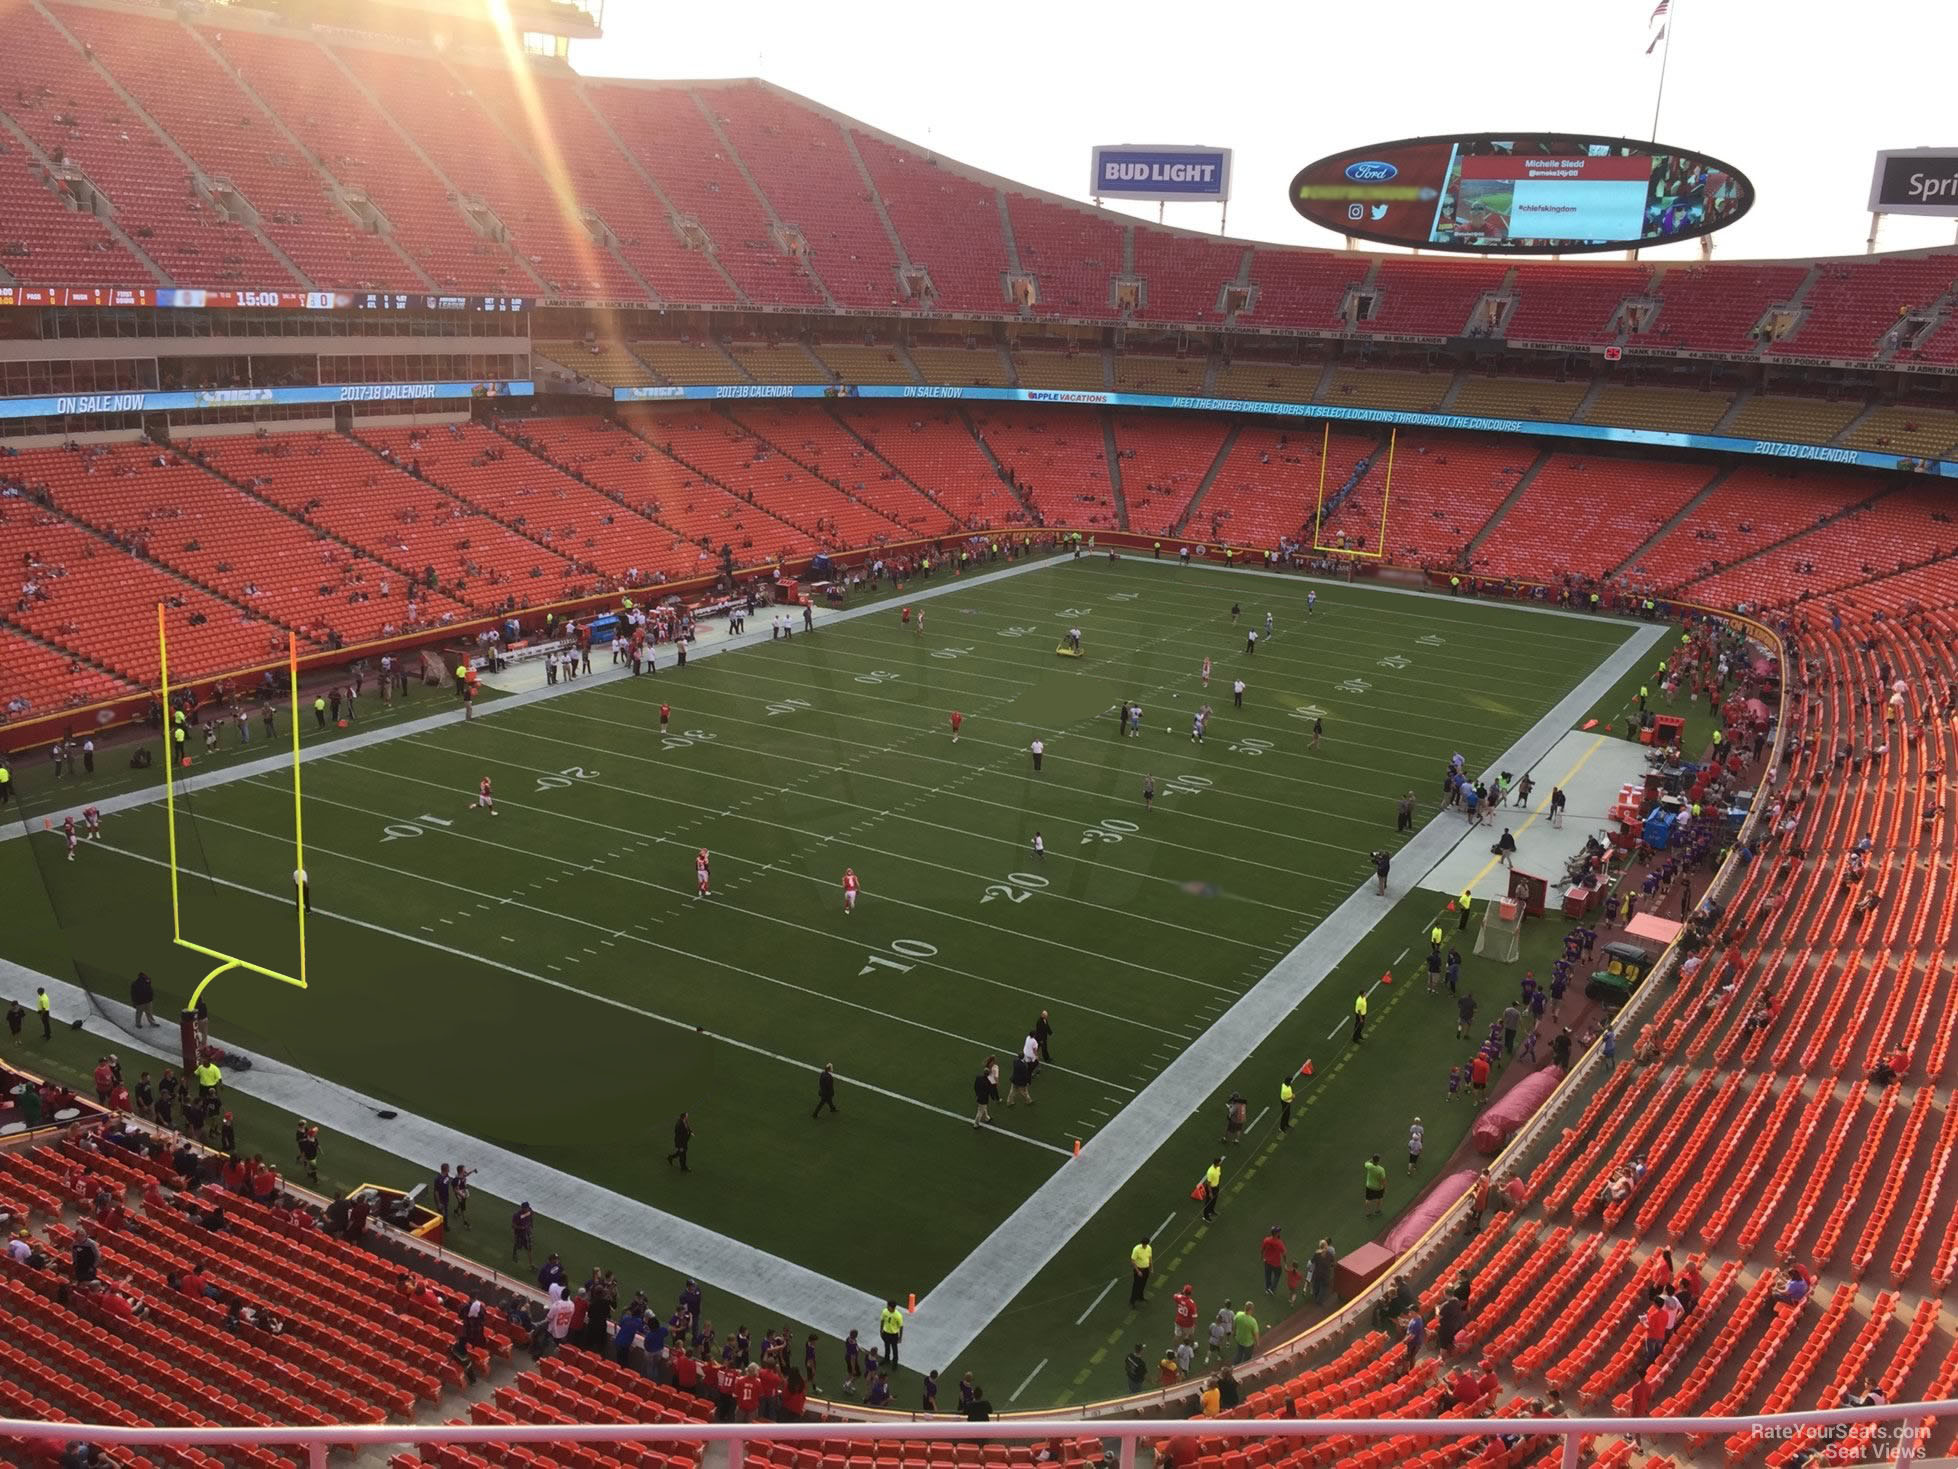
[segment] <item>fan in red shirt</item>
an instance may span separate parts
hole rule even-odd
[[[710,864],[708,851],[703,848],[698,851],[696,863],[696,872],[698,896],[710,896]]]
[[[660,727],[663,732],[667,729],[670,718],[670,706],[663,702],[659,707],[659,721]]]
[[[957,744],[964,715],[959,711],[955,710],[950,713],[950,724],[953,743]]]
[[[853,912],[859,889],[859,882],[852,868],[846,868],[843,880],[843,886],[844,906],[846,914]]]
[[[751,1367],[736,1377],[733,1393],[738,1421],[752,1421],[760,1400],[761,1386],[758,1368]]]
[[[700,1364],[697,1359],[682,1349],[674,1357],[672,1366],[675,1386],[681,1390],[690,1393],[695,1392],[699,1378]],[[581,1294],[578,1305],[582,1308],[585,1303]]]
[[[1198,1322],[1198,1307],[1190,1284],[1186,1284],[1173,1296],[1174,1314],[1174,1336],[1176,1341],[1193,1340]]]

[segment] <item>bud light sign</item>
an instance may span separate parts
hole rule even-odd
[[[1089,195],[1095,199],[1112,198],[1165,202],[1228,203],[1232,150],[1205,147],[1120,145],[1094,148]]]
[[[1387,182],[1397,177],[1399,170],[1394,164],[1382,161],[1359,161],[1347,165],[1343,171],[1347,179],[1357,182]]]

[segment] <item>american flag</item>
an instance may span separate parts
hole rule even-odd
[[[1649,56],[1666,39],[1667,27],[1663,20],[1669,13],[1671,0],[1658,0],[1648,20],[1648,27],[1656,25],[1658,29],[1651,37],[1645,54]]]
[[[1670,6],[1670,0],[1659,0],[1649,20],[1649,25],[1658,21],[1668,13]]]

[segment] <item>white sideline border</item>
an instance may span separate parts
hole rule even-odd
[[[953,1361],[1107,1203],[1215,1087],[1214,1077],[1242,1065],[1277,1020],[1301,1003],[1370,931],[1379,912],[1369,879],[1209,1027],[966,1257],[919,1301],[933,1304],[907,1324],[907,1346],[940,1362]],[[661,1210],[272,1059],[253,1056],[253,1070],[228,1079],[227,1085],[432,1171],[443,1162],[480,1159],[485,1185],[501,1197],[527,1198],[546,1217],[838,1338],[875,1320],[882,1298]],[[1569,618],[1623,623],[1632,634],[1489,767],[1526,768],[1547,753],[1601,694],[1632,670],[1668,627],[1531,604],[1492,605]],[[178,1057],[100,1013],[108,1000],[0,957],[0,977],[23,994],[45,984],[59,1013],[84,1016],[85,1031],[168,1061]],[[301,749],[302,764],[463,721],[456,707]],[[1396,854],[1397,886],[1415,886],[1465,833],[1435,818]],[[914,604],[1061,565],[1073,558],[1062,552],[916,589],[907,599]],[[271,754],[178,782],[184,794],[286,770],[292,757]],[[505,695],[477,712],[482,719],[579,691],[584,679]],[[1298,580],[1282,572],[1129,554],[1122,561],[1159,568]],[[105,798],[99,805],[105,816],[162,801],[162,788]],[[689,661],[771,639],[758,629],[689,650]],[[818,623],[840,623],[891,610],[889,601],[832,613]],[[1459,602],[1451,593],[1373,585],[1366,591]],[[0,842],[31,833],[24,821],[0,830]]]

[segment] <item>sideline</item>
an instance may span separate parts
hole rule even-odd
[[[1194,1041],[1084,1146],[1080,1155],[1048,1179],[920,1301],[918,1315],[907,1327],[907,1349],[933,1361],[952,1362],[1034,1279],[1204,1101],[1269,1035],[1275,1025],[1304,1001],[1372,930],[1382,910],[1369,878]],[[1489,769],[1527,769],[1545,757],[1601,696],[1642,661],[1670,626],[1635,623],[1626,641],[1493,762]],[[1401,893],[1420,886],[1422,878],[1467,835],[1463,825],[1439,812],[1396,854],[1393,888]]]

